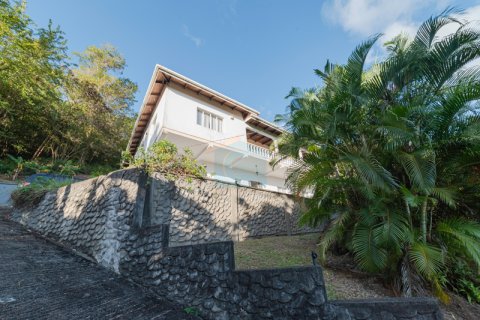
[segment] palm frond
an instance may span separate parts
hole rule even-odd
[[[386,191],[390,191],[398,185],[391,173],[386,169],[382,165],[368,149],[362,148],[361,152],[355,153],[348,153],[344,155],[345,159],[351,162],[351,163],[360,177],[368,184],[375,188]]]
[[[466,253],[470,259],[480,267],[480,224],[477,222],[461,218],[451,218],[439,222],[436,228],[436,232],[451,251],[449,254],[453,256],[461,252]]]
[[[455,191],[449,188],[444,188],[436,187],[431,190],[431,194],[449,206],[455,209],[457,204],[456,200],[456,196]]]
[[[412,184],[417,188],[427,192],[431,190],[435,186],[436,178],[436,171],[435,154],[430,150],[421,150],[411,153],[402,152],[398,156],[399,161],[404,168]]]
[[[337,214],[335,218],[331,221],[325,232],[322,234],[321,239],[318,246],[319,248],[319,257],[320,261],[326,261],[326,252],[336,240],[340,239],[344,234],[345,226],[348,222],[351,217],[351,214],[347,212],[343,212]]]
[[[462,23],[453,17],[454,14],[460,12],[459,10],[453,8],[449,8],[437,16],[433,16],[426,20],[419,28],[415,37],[414,41],[415,45],[421,46],[428,49],[432,46],[432,44],[435,40],[438,33],[440,29],[449,24],[453,22],[461,24]]]
[[[355,260],[361,269],[371,272],[376,272],[385,268],[387,264],[387,253],[384,249],[380,247],[375,238],[375,231],[373,225],[358,224],[353,233],[352,241],[353,251],[355,256]]]
[[[409,259],[414,267],[423,276],[427,279],[431,280],[437,277],[437,275],[441,273],[442,268],[444,264],[444,257],[441,249],[433,245],[427,243],[419,242],[415,242],[411,247],[408,253]]]
[[[410,231],[407,219],[402,212],[398,212],[394,209],[390,208],[385,208],[383,210],[374,214],[381,219],[374,227],[374,232],[375,238],[377,242],[385,247],[393,248],[395,250],[399,251],[401,247],[404,243],[408,243],[411,238]]]
[[[359,45],[355,49],[350,56],[345,67],[346,72],[345,79],[345,85],[347,85],[351,93],[356,96],[360,95],[362,88],[362,79],[364,71],[364,67],[367,56],[375,43],[381,36],[381,34],[377,34]]]

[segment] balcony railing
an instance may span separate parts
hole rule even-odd
[[[247,149],[250,154],[267,160],[269,161],[273,159],[277,154],[274,152],[268,149],[254,144],[248,143],[247,144]],[[279,163],[280,167],[288,167],[294,164],[294,159],[288,157],[284,159]]]
[[[257,145],[249,143],[247,143],[247,149],[250,154],[269,160],[273,159],[273,158],[275,155],[275,153],[267,148],[261,147]]]

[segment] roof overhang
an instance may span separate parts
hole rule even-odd
[[[246,123],[247,123],[255,127],[257,127],[275,136],[278,136],[285,132],[285,130],[277,126],[276,125],[261,118],[256,115],[252,115],[246,119]]]

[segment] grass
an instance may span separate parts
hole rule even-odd
[[[311,234],[288,236],[277,236],[254,239],[249,239],[245,241],[235,243],[235,263],[237,269],[259,269],[282,268],[301,266],[307,266],[312,265],[311,251],[316,251],[316,245],[319,236],[316,232]],[[341,298],[332,286],[326,283],[327,296],[331,299],[337,299]]]
[[[315,251],[318,238],[318,234],[314,233],[313,234],[290,236],[281,236],[267,237],[255,239],[251,239],[241,242],[235,243],[235,261],[237,269],[257,269],[280,268],[299,266],[305,266],[312,265],[311,251]]]

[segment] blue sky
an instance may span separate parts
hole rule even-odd
[[[166,1],[144,0],[131,1],[109,0],[29,0],[27,6],[27,12],[38,26],[46,26],[49,18],[65,32],[70,51],[82,51],[89,45],[113,44],[123,54],[127,62],[127,68],[124,74],[139,85],[135,110],[139,109],[155,64],[161,64],[190,78],[227,95],[260,111],[262,116],[271,121],[276,113],[283,113],[288,102],[284,98],[292,86],[306,88],[321,84],[314,75],[313,69],[323,67],[327,59],[341,63],[345,61],[353,48],[371,34],[382,32],[388,37],[403,31],[411,34],[422,20],[434,13],[440,12],[448,6],[460,7],[466,10],[465,19],[480,20],[480,0],[328,0],[320,1],[240,0]],[[382,49],[378,46],[373,54],[381,55]]]

